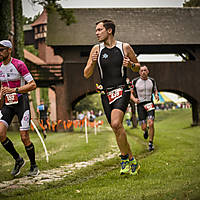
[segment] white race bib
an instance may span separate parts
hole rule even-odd
[[[6,94],[5,97],[5,104],[8,105],[17,104],[18,102],[18,97],[17,93],[12,93],[10,94]]]
[[[121,97],[122,97],[123,92],[123,88],[119,88],[115,89],[107,93],[108,101],[109,99],[109,104],[113,103],[115,101]]]
[[[152,103],[148,103],[144,105],[144,109],[145,108],[147,112],[155,109],[154,104]]]

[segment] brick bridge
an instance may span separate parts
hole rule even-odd
[[[186,98],[192,105],[192,115],[193,125],[200,125],[200,120],[199,116],[200,112],[200,80],[200,28],[199,24],[200,18],[200,8],[124,8],[104,9],[74,9],[74,14],[78,22],[67,27],[55,12],[48,15],[48,23],[47,44],[53,47],[57,55],[61,55],[64,60],[62,65],[63,75],[63,81],[56,84],[55,89],[57,96],[57,115],[58,119],[70,119],[72,116],[72,111],[73,107],[79,100],[83,98],[89,93],[91,94],[95,92],[95,84],[100,79],[96,70],[93,76],[87,81],[83,76],[83,71],[91,48],[97,41],[95,33],[95,22],[106,18],[114,20],[116,24],[116,39],[126,42],[132,45],[137,55],[142,54],[171,53],[178,54],[183,57],[183,62],[158,62],[144,63],[150,68],[150,75],[156,79],[160,91],[166,91],[178,94]],[[130,71],[128,72],[130,79],[139,75]]]

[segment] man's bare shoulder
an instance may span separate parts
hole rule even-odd
[[[99,44],[95,44],[92,49],[95,51],[99,51]]]
[[[123,49],[128,52],[132,49],[131,45],[128,43],[123,43]]]
[[[129,55],[129,53],[133,51],[133,50],[129,43],[123,43],[123,49],[125,53],[125,55]]]
[[[123,43],[124,48],[130,48],[131,47],[129,43]]]
[[[97,52],[95,51],[99,52],[99,44],[97,44],[93,46],[91,50],[91,52]]]

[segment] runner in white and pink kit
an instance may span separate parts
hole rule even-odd
[[[35,151],[33,143],[30,140],[28,131],[30,127],[31,116],[28,96],[28,92],[36,89],[36,84],[26,65],[20,60],[11,57],[12,47],[12,43],[8,40],[2,40],[0,43],[0,77],[1,89],[0,96],[1,100],[0,121],[0,141],[5,149],[12,155],[15,160],[15,166],[11,173],[13,176],[17,176],[20,172],[21,167],[23,167],[25,163],[24,159],[21,157],[15,149],[10,139],[6,136],[8,127],[9,127],[15,114],[18,116],[20,127],[20,131],[21,139],[25,147],[25,149],[30,160],[30,170],[28,174],[30,176],[36,176],[39,174],[39,170],[36,164],[35,159]]]

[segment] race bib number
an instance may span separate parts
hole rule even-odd
[[[18,102],[18,97],[17,93],[12,93],[10,94],[6,94],[5,97],[5,104],[8,105],[17,104]]]
[[[122,97],[123,91],[123,89],[122,88],[119,88],[115,89],[107,93],[108,101],[109,99],[109,104],[113,103],[113,102]]]
[[[144,105],[144,107],[147,112],[155,109],[154,104],[152,103],[148,103]]]

